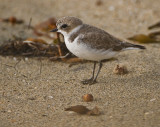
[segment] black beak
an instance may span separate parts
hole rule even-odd
[[[50,31],[51,32],[57,32],[59,30],[57,28]]]

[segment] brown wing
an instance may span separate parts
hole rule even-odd
[[[121,44],[122,46],[122,41],[121,41],[118,39],[114,37],[113,36],[103,32],[99,33],[95,32],[88,32],[90,33],[86,33],[85,36],[80,36],[82,37],[78,39],[80,39],[79,42],[82,42],[80,41],[84,42],[93,48],[100,49],[104,49],[108,50],[106,49],[110,49],[113,48],[111,49],[116,50],[118,51],[122,49]]]
[[[70,39],[72,43],[76,37],[80,35],[78,34],[81,33],[81,35],[79,39],[79,43],[84,42],[93,48],[100,49],[105,49],[105,50],[109,49],[113,49],[113,51],[120,51],[125,48],[130,47],[143,48],[138,46],[127,42],[124,42],[117,38],[111,35],[105,31],[90,25],[84,24],[82,28],[78,31],[72,35],[71,35]]]

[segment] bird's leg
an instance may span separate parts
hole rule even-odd
[[[82,83],[85,84],[91,84],[89,83],[93,82],[95,70],[96,66],[96,62],[94,62],[93,72],[92,73],[92,77],[89,79],[83,80]]]
[[[99,67],[96,77],[93,79],[91,84],[92,84],[96,83],[96,80],[99,74],[102,67],[102,63],[103,62],[99,61]]]

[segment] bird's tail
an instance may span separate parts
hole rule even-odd
[[[145,46],[133,44],[131,43],[126,42],[124,43],[123,44],[125,48],[124,50],[131,49],[146,49]]]
[[[144,46],[140,45],[134,45],[134,43],[132,47],[134,48],[145,49],[146,49]]]

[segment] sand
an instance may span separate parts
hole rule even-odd
[[[116,60],[105,62],[102,70],[98,78],[98,83],[93,85],[83,85],[79,82],[83,79],[89,78],[91,74],[93,63],[89,62],[82,64],[80,63],[71,67],[70,68],[68,63],[58,62],[52,62],[46,59],[42,60],[38,60],[34,58],[26,58],[6,57],[0,56],[0,127],[77,127],[81,126],[86,127],[156,127],[160,126],[160,63],[160,44],[145,44],[147,50],[143,51],[133,50],[120,53],[117,57],[119,61],[119,63],[125,65],[128,69],[129,73],[125,75],[119,75],[113,74],[113,70],[118,63]],[[85,22],[101,28],[118,37],[124,39],[138,33],[148,33],[147,27],[152,24],[160,20],[160,14],[159,1],[143,0],[116,0],[108,1],[102,0],[102,5],[98,6],[96,4],[96,0],[87,0],[83,1],[73,0],[56,0],[58,1],[48,0],[43,1],[35,0],[6,0],[2,2],[1,0],[0,7],[0,17],[4,17],[15,16],[21,19],[24,19],[27,25],[32,16],[32,26],[52,16],[58,18],[65,16],[75,16],[80,18]],[[12,35],[16,35],[22,37],[22,38],[35,36],[31,30],[27,30],[25,25],[17,25],[13,26],[5,23],[0,23],[0,43],[12,38]],[[76,105],[83,105],[93,109],[96,105],[100,110],[102,115],[96,116],[80,115],[73,113],[65,112],[64,108]],[[81,97],[88,93],[92,94],[94,97],[94,102],[83,102]]]

